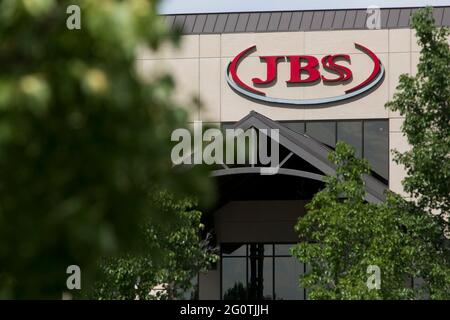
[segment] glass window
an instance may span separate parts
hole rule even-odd
[[[337,140],[343,141],[349,144],[355,148],[355,155],[358,157],[362,157],[362,121],[338,121],[337,124]]]
[[[270,258],[265,257],[264,259],[263,270],[263,279],[264,277],[263,286],[263,299],[273,299],[273,281],[273,264],[274,262],[272,257]]]
[[[240,244],[227,244],[221,246],[223,256],[241,256],[245,257],[246,255],[246,245]]]
[[[275,247],[275,255],[279,256],[281,255],[285,256],[283,255],[291,256],[290,249],[293,245],[291,244],[276,244]]]
[[[329,121],[324,122],[320,121],[316,121],[312,122],[306,122],[306,133],[310,136],[319,141],[331,147],[335,148],[336,136],[336,123]]]
[[[364,156],[369,162],[373,171],[388,181],[389,155],[388,126],[388,121],[384,120],[369,120],[364,122]]]
[[[296,258],[291,256],[290,249],[294,244],[269,244],[254,243],[250,244],[230,244],[222,245],[222,298],[228,300],[265,299],[305,299],[305,290],[299,287],[299,276],[305,271],[305,264],[299,262]],[[234,246],[239,251],[244,253],[243,257],[232,255],[224,255],[224,252],[228,252]]]
[[[304,269],[304,265],[298,262],[298,260],[294,257],[277,257],[275,264],[275,296],[277,300],[293,300],[304,299],[304,289],[299,287],[299,276],[303,273]]]
[[[224,300],[246,300],[246,272],[247,274],[246,258],[223,258],[222,265],[222,292]]]
[[[267,256],[272,256],[273,254],[273,244],[267,244],[265,245],[264,246],[264,255]]]
[[[269,300],[273,299],[273,257],[262,257],[258,258],[248,258],[248,283],[249,299],[260,299]]]
[[[282,122],[282,126],[283,125],[293,131],[301,134],[305,133],[305,123],[303,122]]]
[[[222,122],[221,124],[221,128],[224,132],[227,129],[232,129],[234,127],[235,123],[236,122]]]

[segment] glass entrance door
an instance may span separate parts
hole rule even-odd
[[[254,243],[250,244],[223,244],[221,247],[221,287],[222,299],[229,300],[237,300],[290,299],[294,300],[305,299],[305,290],[299,287],[298,282],[299,276],[305,272],[305,265],[299,262],[296,258],[291,256],[289,249],[293,244],[271,244]]]

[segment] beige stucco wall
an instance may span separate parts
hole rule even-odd
[[[254,110],[275,120],[360,119],[389,119],[390,127],[390,149],[406,150],[408,145],[400,130],[402,120],[399,114],[386,110],[383,105],[393,97],[400,73],[415,73],[419,57],[419,48],[416,42],[414,32],[409,29],[394,29],[390,30],[357,30],[267,33],[241,33],[214,35],[183,35],[180,50],[166,45],[158,54],[144,49],[140,54],[138,64],[140,72],[149,77],[165,70],[172,71],[177,84],[176,99],[189,110],[190,121],[201,120],[205,122],[218,123],[225,121],[237,121]],[[253,45],[257,45],[257,51],[241,63],[238,70],[240,77],[247,83],[251,83],[251,78],[258,76],[265,79],[266,64],[260,63],[258,55],[267,55],[311,54],[319,58],[327,54],[347,53],[351,55],[352,63],[353,81],[346,85],[325,86],[321,83],[310,87],[287,87],[285,83],[289,76],[289,63],[278,63],[278,79],[275,85],[264,89],[270,96],[290,98],[312,98],[337,95],[359,83],[370,74],[372,64],[369,57],[354,47],[355,42],[364,45],[377,54],[386,69],[385,79],[377,89],[368,95],[356,100],[325,107],[311,107],[289,108],[268,106],[247,99],[235,93],[227,84],[225,78],[225,67],[236,54]],[[401,182],[405,172],[390,159],[390,188],[394,191],[402,193]],[[192,101],[193,97],[200,98],[203,107],[196,106]]]

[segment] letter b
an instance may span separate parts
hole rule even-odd
[[[318,59],[312,56],[308,56],[288,56],[290,63],[290,80],[286,83],[309,83],[314,82],[320,79],[320,72],[316,69],[319,63]],[[303,72],[305,72],[309,75],[306,79],[302,79],[301,74]],[[306,60],[307,64],[301,67],[301,60]]]

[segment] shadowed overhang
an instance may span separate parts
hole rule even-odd
[[[252,128],[257,130],[266,129],[269,137],[271,129],[279,129],[279,143],[289,151],[307,162],[325,175],[336,175],[336,166],[328,159],[328,155],[333,150],[306,134],[300,134],[291,130],[280,123],[270,119],[252,110],[248,115],[233,125],[232,128],[246,130]],[[363,175],[366,192],[365,198],[368,202],[375,203],[379,203],[385,201],[385,191],[389,188],[384,183],[370,175]],[[317,180],[322,180],[320,175],[316,173],[283,168],[281,163],[278,174],[292,175]],[[212,176],[218,176],[228,174],[250,173],[249,169],[255,173],[262,173],[260,168],[226,168],[213,171]]]

